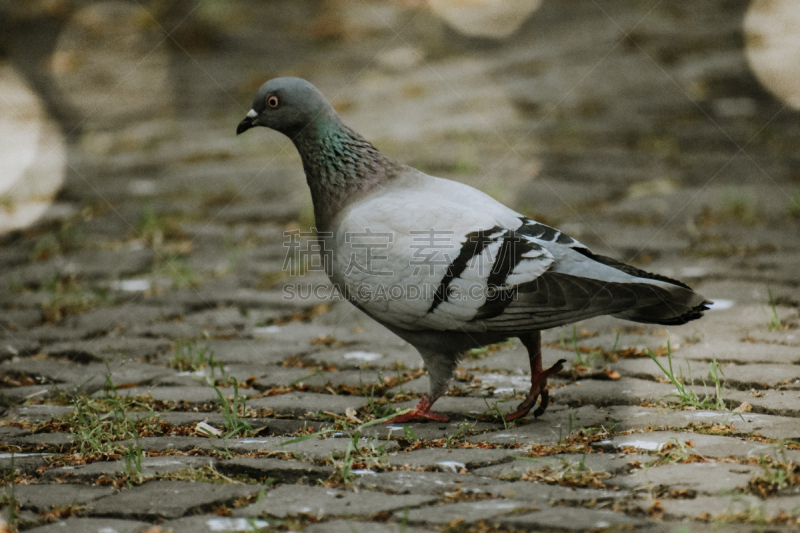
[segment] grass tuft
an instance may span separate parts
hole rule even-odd
[[[715,359],[710,363],[708,377],[715,386],[715,397],[707,396],[700,398],[690,385],[688,389],[684,383],[686,380],[682,373],[682,368],[678,368],[679,376],[675,376],[671,356],[671,347],[668,340],[667,349],[668,369],[663,365],[652,351],[648,349],[648,354],[675,387],[677,391],[666,396],[676,399],[680,406],[690,406],[700,409],[727,411],[728,410],[722,397],[722,388],[720,376],[724,375]],[[693,383],[691,368],[687,361],[689,375],[688,379],[689,383]],[[705,379],[702,386],[706,385]]]
[[[768,324],[768,331],[779,331],[785,328],[781,321],[777,312],[776,304],[774,299],[770,288],[768,288],[769,305],[772,313],[769,319]]]
[[[788,460],[784,457],[780,460],[774,460],[769,457],[760,456],[759,460],[759,464],[764,471],[750,480],[748,484],[748,491],[763,498],[776,495],[779,490],[792,486],[800,485],[800,464],[792,460]]]
[[[609,473],[602,471],[594,471],[586,466],[585,462],[586,456],[585,453],[581,460],[577,463],[570,462],[565,459],[561,459],[562,463],[560,468],[555,468],[549,465],[534,469],[529,470],[518,479],[523,481],[535,481],[575,488],[576,487],[604,488],[603,480],[607,479],[611,477]],[[516,459],[527,460],[536,462],[542,460],[537,458],[519,457],[515,456]]]
[[[792,217],[796,218],[800,218],[800,192],[796,192],[792,198],[787,208],[788,214]]]
[[[214,384],[212,385],[218,396],[219,400],[219,404],[223,414],[226,432],[222,437],[224,440],[233,436],[247,436],[253,432],[253,428],[251,424],[239,418],[239,411],[241,410],[241,416],[246,416],[247,407],[246,404],[246,397],[240,397],[239,392],[239,384],[237,378],[232,378],[234,389],[233,401],[229,401]]]
[[[219,370],[221,374],[223,383],[228,381],[227,373],[223,364],[215,359],[215,352],[208,343],[201,346],[197,344],[194,340],[189,339],[177,341],[174,352],[168,364],[169,367],[182,371],[192,371],[196,372],[200,370],[209,369],[211,373],[208,380],[212,383],[216,382],[216,371]]]

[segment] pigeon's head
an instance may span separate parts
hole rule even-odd
[[[336,115],[333,109],[320,91],[310,83],[300,78],[283,77],[273,79],[262,85],[255,95],[251,109],[237,127],[237,135],[257,126],[268,127],[292,138],[302,131],[309,123],[322,120],[335,119]]]

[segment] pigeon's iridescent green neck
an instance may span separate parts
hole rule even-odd
[[[357,133],[342,123],[336,116],[309,125],[292,139],[301,157],[309,186],[311,190],[317,226],[321,230],[327,229],[335,217],[348,204],[392,179],[403,167],[387,157]]]

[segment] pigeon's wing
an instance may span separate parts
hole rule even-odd
[[[520,227],[515,230],[517,234],[532,237],[554,256],[554,261],[548,270],[533,280],[517,284],[505,290],[503,295],[476,315],[467,328],[479,331],[503,331],[512,332],[553,327],[604,314],[639,322],[669,325],[683,324],[700,316],[710,302],[684,284],[666,277],[644,271],[611,258],[595,254],[583,245],[558,231],[528,219],[523,219]]]
[[[474,332],[498,331],[512,333],[552,327],[607,313],[633,321],[677,325],[698,317],[708,302],[681,283],[596,254],[569,236],[517,213],[475,189],[447,180],[428,177],[407,182],[373,195],[348,209],[334,237],[334,280],[354,303],[381,321],[402,329]]]
[[[333,278],[351,301],[382,322],[405,329],[459,330],[472,327],[469,323],[482,314],[503,291],[533,281],[553,265],[554,257],[530,235],[519,234],[514,230],[523,224],[523,217],[475,189],[450,181],[429,178],[407,186],[390,188],[350,207],[337,225],[333,248]]]

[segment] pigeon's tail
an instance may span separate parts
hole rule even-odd
[[[667,325],[681,325],[693,320],[697,319],[703,316],[703,312],[713,303],[707,300],[703,300],[700,304],[691,307],[673,302],[665,302],[661,304],[635,309],[613,314],[611,316],[636,322],[643,323]]]
[[[631,307],[623,311],[611,314],[611,316],[636,322],[666,325],[681,325],[703,316],[703,311],[707,310],[712,303],[701,295],[682,283],[660,276],[656,279],[652,278],[645,283],[636,284],[642,289],[649,289],[650,297],[639,300],[646,305]],[[657,303],[644,303],[648,301],[653,302],[653,295],[657,296]]]
[[[578,250],[584,255],[594,260],[622,271],[637,278],[646,285],[658,287],[657,291],[659,302],[655,304],[631,308],[624,311],[611,314],[611,316],[636,322],[666,325],[681,325],[703,316],[703,311],[708,310],[712,302],[707,300],[684,283],[664,276],[648,272],[607,257],[591,253],[587,250]]]

